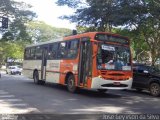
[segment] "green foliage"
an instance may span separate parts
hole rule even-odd
[[[29,10],[29,9],[31,6],[22,2],[17,2],[10,0],[0,0],[0,15],[3,16],[7,16],[9,19],[9,27],[7,30],[3,31],[1,31],[2,37],[0,40],[0,63],[4,63],[8,57],[14,59],[22,59],[23,57],[23,50],[25,45],[29,43],[31,39],[29,35],[26,30],[26,23],[34,18],[36,14]]]
[[[5,63],[7,58],[18,59],[23,59],[23,55],[24,49],[23,43],[22,45],[20,42],[11,42],[13,43],[9,42],[1,42],[0,47],[0,63]]]
[[[17,2],[10,0],[0,0],[0,15],[7,16],[8,16],[9,20],[9,29],[8,29],[3,32],[2,33],[2,37],[0,40],[0,63],[5,62],[7,58],[18,59],[22,59],[25,46],[28,44],[30,44],[36,42],[40,42],[47,41],[51,40],[55,38],[62,37],[71,33],[71,30],[67,29],[59,28],[55,28],[48,25],[43,22],[37,21],[32,21],[33,18],[37,15],[28,9],[32,7],[31,6],[25,3],[21,2]]]
[[[113,29],[112,31],[113,33],[117,33],[124,36],[128,37],[130,40],[132,49],[133,57],[135,60],[142,61],[147,60],[145,59],[149,57],[146,55],[146,51],[149,51],[149,47],[147,43],[144,41],[144,37],[143,34],[136,30],[120,29]]]
[[[6,58],[7,57],[15,59],[19,59],[18,58],[20,59],[21,58],[22,60],[23,56],[23,49],[19,44],[15,43],[6,43],[4,49],[4,53],[6,54]]]
[[[31,39],[33,43],[48,41],[61,37],[62,37],[71,33],[71,30],[62,28],[55,28],[48,25],[41,21],[31,21],[33,22],[29,22],[27,25],[27,32],[28,32],[32,39]]]
[[[80,3],[82,3],[81,0],[58,0],[57,3],[59,6],[66,5],[72,8],[77,8]]]
[[[21,2],[17,2],[10,0],[0,0],[0,12],[1,10],[0,15],[3,16],[7,16],[9,19],[9,29],[7,29],[4,33],[3,31],[3,35],[2,39],[5,40],[10,40],[11,37],[13,41],[14,40],[21,40],[25,38],[25,40],[29,40],[30,39],[27,32],[26,31],[26,27],[25,25],[26,23],[34,18],[36,14],[29,10],[30,7],[31,9],[31,6],[25,3]],[[5,38],[10,38],[8,39]]]
[[[115,5],[117,1],[115,0],[98,0],[87,0],[87,5],[82,5],[76,9],[75,15],[69,16],[63,16],[62,19],[68,19],[72,22],[76,22],[79,26],[88,26],[89,28],[93,28],[93,27],[99,31],[111,31],[113,23],[118,14],[117,13],[117,6],[115,6]],[[65,3],[66,2],[59,0],[58,2],[63,2],[64,5]],[[66,5],[68,5],[67,2]]]
[[[60,18],[71,20],[69,21],[74,22],[79,26],[81,26],[82,27],[77,27],[79,31],[111,31],[125,35],[129,36],[132,42],[132,46],[135,52],[135,58],[139,60],[140,59],[144,61],[145,60],[149,58],[149,57],[152,58],[152,65],[154,65],[157,59],[160,58],[160,25],[160,1],[158,0],[86,0],[86,4],[84,5],[81,3],[75,6],[73,0],[67,0],[67,2],[63,0],[58,0],[59,5],[68,5],[69,7],[76,8],[76,11],[74,15],[70,16],[64,16]],[[125,27],[125,29],[115,29],[115,27],[119,27],[117,26]],[[146,55],[143,56],[142,53]],[[148,55],[150,54],[151,56]]]

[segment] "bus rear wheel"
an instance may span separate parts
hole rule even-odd
[[[35,84],[39,84],[39,76],[37,71],[35,71],[33,76],[34,80],[34,82]]]
[[[40,84],[41,85],[45,84],[45,81],[39,80],[39,76],[38,71],[35,71],[33,76],[34,80],[35,85],[36,84]]]
[[[77,91],[77,88],[75,84],[75,79],[73,75],[70,75],[67,80],[67,88],[69,92],[74,93]]]

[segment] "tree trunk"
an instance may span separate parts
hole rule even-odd
[[[156,58],[156,53],[154,49],[152,50],[151,51],[151,59],[152,57],[151,61],[151,65],[154,66],[155,66]]]

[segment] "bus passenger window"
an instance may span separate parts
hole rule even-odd
[[[67,50],[66,52],[66,48],[67,46],[66,42],[62,42],[61,41],[59,50],[58,54],[58,58],[65,58]]]
[[[31,60],[35,59],[35,48],[34,47],[30,49],[30,59],[33,59]]]
[[[68,50],[68,58],[74,58],[77,52],[77,50],[74,50],[70,49],[72,50]]]
[[[75,41],[71,41],[71,49],[78,49],[78,40],[73,40]]]
[[[42,59],[42,49],[39,45],[38,47],[36,47],[35,59],[38,59],[36,60],[41,59]]]
[[[30,49],[28,48],[26,48],[25,51],[24,59],[27,60],[30,58]]]
[[[68,44],[68,51],[67,58],[72,58],[76,57],[78,50],[78,40],[72,40],[74,41],[69,41]]]
[[[56,59],[56,53],[58,52],[56,52],[58,48],[58,44],[56,43],[53,44],[49,46],[49,51],[48,58],[51,59]]]

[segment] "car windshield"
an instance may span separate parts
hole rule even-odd
[[[129,47],[122,46],[118,45],[104,44],[100,44],[100,46],[98,50],[97,59],[97,63],[98,69],[115,70],[131,70],[131,59],[130,59],[131,57]]]
[[[140,65],[134,65],[133,69],[134,71],[138,71],[141,72],[139,71],[143,72],[145,71],[152,72],[160,72],[159,68],[154,66]]]
[[[160,69],[154,66],[150,66],[149,68],[148,66],[149,71],[154,72],[160,72]]]

